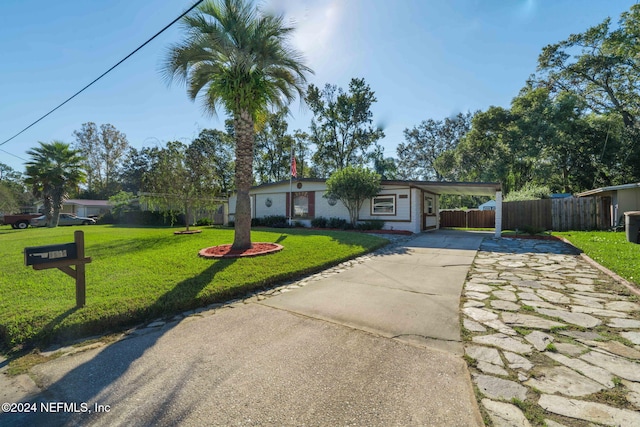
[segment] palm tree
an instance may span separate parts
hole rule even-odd
[[[187,35],[183,41],[170,47],[164,68],[164,72],[170,84],[173,79],[186,83],[188,95],[192,100],[201,97],[205,112],[215,115],[219,105],[233,118],[236,162],[235,177],[237,196],[235,219],[235,234],[232,249],[239,250],[251,248],[250,224],[251,220],[249,191],[253,181],[254,124],[270,107],[285,108],[297,95],[303,100],[307,73],[312,71],[304,65],[300,54],[289,46],[288,38],[294,28],[284,24],[283,17],[264,13],[244,0],[221,0],[217,2],[207,1],[199,6],[194,14],[187,15],[182,22]]]
[[[31,186],[32,191],[35,196],[43,199],[45,213],[49,227],[57,227],[59,217],[63,202],[68,198],[68,192],[85,180],[85,174],[83,170],[83,159],[78,150],[72,150],[68,144],[58,141],[54,141],[48,144],[39,142],[40,146],[26,152],[33,158],[26,164],[26,183]]]

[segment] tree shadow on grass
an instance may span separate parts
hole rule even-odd
[[[114,383],[120,379],[134,362],[144,355],[155,343],[180,322],[168,322],[163,327],[139,329],[126,338],[96,350],[90,350],[72,357],[63,357],[33,368],[31,372],[44,387],[43,391],[29,400],[40,408],[42,402],[86,402],[92,409],[94,403],[110,405],[114,402],[96,400]],[[225,259],[214,262],[206,269],[197,275],[179,283],[172,289],[160,297],[145,311],[149,319],[158,314],[167,316],[202,305],[203,300],[196,298],[201,290],[215,279],[216,275],[234,263],[236,259]],[[38,411],[27,413],[0,413],[0,425],[24,426],[43,425],[51,426],[72,425],[84,425],[99,415],[80,411],[62,411],[55,413]],[[216,300],[220,301],[246,290],[242,289],[233,290],[216,295]],[[58,316],[46,326],[50,327],[60,322],[76,309],[70,309]],[[146,381],[141,381],[131,393],[137,393],[146,386]],[[166,399],[169,400],[172,393],[168,393]]]

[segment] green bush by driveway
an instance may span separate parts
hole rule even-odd
[[[67,228],[14,230],[0,227],[0,345],[11,347],[28,341],[41,342],[96,334],[235,297],[252,290],[321,269],[380,247],[386,243],[385,239],[360,233],[317,231],[298,229],[252,231],[253,242],[276,242],[284,246],[284,251],[266,256],[247,258],[212,260],[196,256],[200,248],[233,242],[233,229],[207,228],[199,235],[174,235],[172,228],[130,228],[105,225],[84,228],[86,252],[94,261],[87,265],[87,305],[83,308],[75,310],[75,287],[73,279],[56,269],[40,271],[24,266],[23,247],[73,242],[73,229]]]

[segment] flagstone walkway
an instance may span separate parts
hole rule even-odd
[[[577,254],[574,248],[561,242],[513,239],[485,239],[471,269],[463,292],[462,319],[466,356],[481,407],[496,426],[514,426],[545,425],[552,427],[595,425],[618,426],[640,426],[640,306],[638,297],[619,283],[595,268]]]

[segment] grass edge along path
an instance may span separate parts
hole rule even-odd
[[[388,239],[361,233],[296,229],[262,229],[252,231],[252,241],[277,242],[286,248],[280,252],[260,257],[212,260],[198,257],[198,250],[210,246],[232,242],[233,230],[226,228],[205,228],[199,235],[175,236],[172,228],[132,228],[108,226],[82,227],[85,234],[86,254],[94,259],[87,267],[87,306],[75,309],[75,287],[71,278],[56,269],[37,271],[25,266],[22,252],[24,247],[63,243],[73,241],[73,228],[11,230],[0,227],[0,293],[0,349],[4,351],[23,346],[45,345],[54,341],[63,341],[116,331],[150,320],[171,316],[181,312],[232,299],[282,282],[314,273],[385,246]]]
[[[553,235],[564,238],[581,251],[596,262],[632,283],[636,288],[640,288],[640,245],[628,242],[624,232],[601,231],[569,231],[567,232],[553,232]]]

